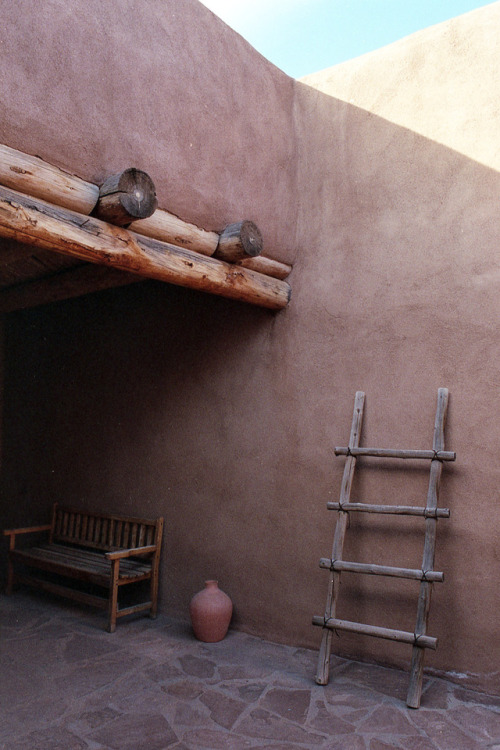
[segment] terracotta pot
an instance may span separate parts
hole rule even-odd
[[[196,638],[204,642],[218,642],[224,638],[228,629],[232,614],[233,606],[230,598],[218,588],[218,582],[214,580],[205,581],[205,589],[193,596],[189,607],[192,625]]]

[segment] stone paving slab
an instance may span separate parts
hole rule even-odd
[[[409,710],[404,703],[409,675],[400,671],[332,657],[330,685],[322,687],[314,684],[317,651],[274,644],[232,630],[218,645],[196,642],[188,625],[161,616],[155,621],[142,617],[120,623],[113,636],[104,631],[102,615],[40,594],[19,591],[11,597],[0,596],[0,750],[298,750],[307,748],[321,750],[470,750],[477,748],[500,750],[500,697],[482,694],[434,677],[426,677],[420,710]]]

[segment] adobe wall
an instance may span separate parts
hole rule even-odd
[[[292,115],[293,83],[196,0],[142,1],[139,8],[133,0],[121,0],[118,13],[114,2],[46,0],[21,0],[17,4],[1,0],[0,54],[5,71],[0,80],[0,93],[5,107],[0,118],[0,142],[38,156],[99,185],[105,177],[132,165],[151,174],[157,189],[159,206],[206,229],[221,231],[228,222],[258,217],[268,245],[284,260],[290,260],[290,240],[277,230],[275,217],[278,213],[289,230],[294,226],[295,207],[289,197],[293,193],[296,162]]]
[[[333,391],[326,412],[333,425],[327,441],[347,442],[354,390],[362,389],[367,395],[363,445],[430,447],[437,388],[444,385],[451,391],[446,444],[458,453],[457,463],[444,469],[440,504],[451,508],[451,520],[438,522],[436,568],[445,572],[445,583],[434,586],[429,631],[441,635],[438,652],[426,655],[426,664],[456,673],[456,680],[472,674],[481,686],[500,690],[499,589],[492,571],[498,566],[499,472],[497,457],[500,434],[497,416],[500,355],[498,336],[500,300],[497,264],[499,223],[498,210],[500,153],[497,136],[500,98],[500,2],[417,34],[379,51],[303,79],[319,91],[303,90],[298,100],[308,136],[300,173],[324,175],[316,194],[303,190],[300,243],[308,249],[295,265],[294,311],[307,329],[315,328],[311,352],[322,352],[323,384],[329,376]],[[350,531],[358,560],[420,565],[421,556],[410,529],[420,526],[418,521],[400,521],[401,534],[395,540],[384,521],[352,519]],[[401,600],[388,600],[382,593],[388,585],[368,579],[352,583],[352,600],[347,613],[386,625],[399,620],[411,628],[415,605],[405,598],[416,591],[412,583],[401,585]],[[412,502],[425,497],[424,474],[414,482],[409,467],[381,472],[367,462],[355,495],[359,500]],[[352,640],[352,648],[377,657],[395,649],[368,638],[363,646]],[[335,467],[332,484],[335,494],[340,484],[340,470]],[[320,93],[331,96],[328,115]],[[372,550],[365,529],[374,529]],[[351,649],[351,641],[344,635],[339,643]],[[351,586],[346,575],[342,586],[345,594]],[[314,384],[310,393],[321,393]]]
[[[299,645],[318,646],[321,633],[311,627],[311,616],[323,612],[328,574],[318,569],[318,558],[330,554],[334,520],[325,503],[338,497],[343,461],[333,456],[333,446],[347,442],[355,389],[367,392],[364,445],[429,447],[438,386],[448,386],[451,394],[446,444],[458,452],[458,463],[444,472],[441,505],[452,507],[452,520],[439,523],[436,568],[445,570],[446,582],[434,592],[429,631],[442,642],[425,660],[432,669],[463,674],[465,682],[498,692],[498,593],[495,577],[498,470],[494,459],[499,438],[494,406],[499,354],[495,333],[499,306],[494,268],[497,174],[487,156],[445,141],[447,110],[428,106],[427,120],[437,123],[433,132],[391,119],[400,108],[426,118],[412,102],[429,80],[440,81],[431,53],[448,34],[447,24],[352,63],[355,77],[342,65],[309,82],[326,92],[289,80],[194,0],[143,3],[144,17],[113,16],[102,4],[47,2],[40,27],[29,24],[31,2],[23,0],[23,14],[3,3],[13,22],[22,23],[23,54],[14,35],[2,39],[0,54],[10,56],[13,77],[2,81],[9,107],[0,119],[0,142],[31,152],[92,180],[132,164],[153,174],[162,206],[211,230],[239,217],[251,218],[262,228],[268,253],[294,263],[291,306],[278,314],[178,288],[149,282],[9,316],[6,323],[5,431],[1,526],[44,520],[53,499],[129,513],[164,514],[166,525],[161,588],[161,610],[186,618],[189,598],[212,576],[234,600],[236,628]],[[483,120],[475,119],[468,146],[490,135],[498,78],[492,71],[492,39],[472,15],[454,25],[460,56],[444,43],[442,69],[455,89],[476,92],[475,71],[489,70],[481,80]],[[375,579],[353,581],[343,576],[343,617],[413,629],[418,585],[407,582],[390,589]],[[398,520],[395,533],[383,522],[352,519],[347,554],[368,561],[419,567],[422,541],[418,521]],[[383,471],[366,463],[355,488],[356,497],[421,504],[427,491],[427,470],[393,467]],[[409,648],[345,635],[334,645],[340,653],[407,666]],[[480,104],[463,96],[456,108],[457,133],[470,126]],[[372,58],[378,67],[377,97],[370,75]],[[407,67],[417,55],[421,66]]]

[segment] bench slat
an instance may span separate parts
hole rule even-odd
[[[52,544],[54,545],[45,545],[29,550],[31,553],[35,550],[42,556],[54,556],[72,563],[73,561],[82,565],[86,565],[90,568],[105,572],[109,572],[110,568],[110,561],[105,558],[102,554],[80,548],[70,548],[63,545]],[[133,573],[141,574],[146,573],[151,570],[151,565],[147,563],[147,558],[138,558],[140,559],[126,558],[121,560],[120,571],[120,577]]]
[[[91,516],[95,518],[99,517],[102,518],[113,519],[124,522],[135,523],[156,526],[156,519],[147,518],[132,516],[128,516],[111,513],[107,513],[96,511],[82,511],[82,509],[62,505],[58,507],[58,513],[66,512],[81,513],[83,515]]]
[[[83,515],[82,525],[80,539],[82,540],[86,540],[87,538],[87,529],[89,518],[87,514]]]
[[[43,568],[52,572],[103,585],[109,584],[111,568],[111,563],[98,553],[82,550],[70,549],[55,545],[48,545],[44,547],[37,547],[26,550],[13,550],[13,557],[23,563]],[[151,566],[128,558],[120,562],[120,580],[127,579],[134,579],[144,576],[149,576],[151,572]]]

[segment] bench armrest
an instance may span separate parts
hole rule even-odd
[[[20,528],[8,530],[4,530],[3,534],[7,536],[13,536],[21,534],[32,533],[46,531],[50,531],[52,527],[52,524],[40,525],[42,526]]]
[[[148,545],[148,546],[119,550],[105,553],[105,557],[110,560],[114,560],[131,557],[132,556],[147,555],[156,552],[157,548],[156,545]]]
[[[9,551],[13,551],[15,548],[16,540],[16,536],[29,533],[34,533],[38,532],[51,531],[53,525],[49,524],[38,526],[28,527],[6,530],[3,531],[4,536],[9,536]]]

